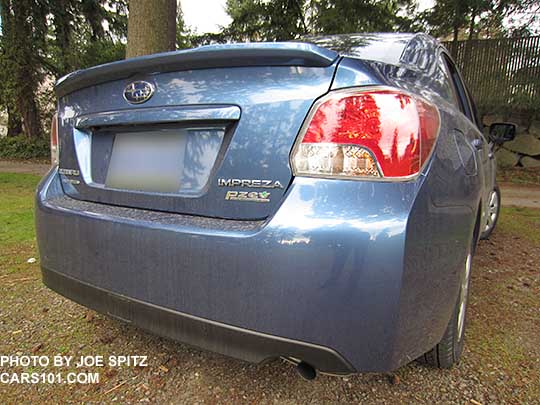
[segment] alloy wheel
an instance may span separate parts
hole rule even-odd
[[[488,207],[487,214],[488,216],[486,226],[483,232],[488,232],[492,228],[496,222],[497,217],[499,209],[499,198],[498,194],[496,190],[492,190],[490,194]]]

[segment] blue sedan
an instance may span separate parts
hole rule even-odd
[[[190,50],[151,55],[94,67],[67,75],[56,83],[58,107],[51,131],[52,168],[39,185],[36,197],[36,226],[44,283],[51,289],[83,305],[168,338],[255,363],[282,357],[294,362],[303,376],[312,379],[317,371],[339,374],[393,370],[419,357],[434,367],[448,368],[459,361],[463,348],[472,257],[479,239],[493,232],[499,212],[500,194],[495,182],[493,145],[512,138],[516,129],[510,124],[493,124],[485,137],[471,97],[449,53],[435,39],[423,34],[355,34],[304,38],[302,42],[213,45]]]

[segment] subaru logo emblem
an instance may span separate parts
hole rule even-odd
[[[154,92],[154,85],[146,81],[135,81],[127,85],[123,92],[124,97],[129,103],[134,104],[140,104],[145,102],[149,100],[152,96]]]

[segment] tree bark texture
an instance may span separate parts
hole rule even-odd
[[[11,2],[10,12],[6,22],[9,26],[9,38],[6,38],[5,47],[6,55],[9,61],[9,79],[11,83],[11,91],[13,95],[13,105],[15,112],[22,118],[23,132],[27,137],[34,138],[42,136],[41,121],[36,99],[39,85],[42,80],[42,73],[40,69],[40,62],[37,52],[40,41],[45,41],[45,14],[39,3],[32,0],[18,0]]]
[[[176,30],[176,0],[130,0],[129,5],[127,58],[150,54],[175,50]]]
[[[8,117],[7,126],[7,136],[16,136],[21,134],[22,130],[22,122],[20,117],[14,110],[14,109],[8,106],[7,109],[7,119]]]

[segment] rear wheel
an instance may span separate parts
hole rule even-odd
[[[491,192],[489,196],[487,211],[486,213],[487,217],[487,221],[484,229],[481,235],[481,239],[485,239],[489,238],[495,227],[499,216],[501,197],[499,187],[495,186]]]
[[[466,313],[470,280],[472,256],[470,251],[466,258],[461,281],[458,297],[455,308],[449,323],[441,341],[431,350],[423,355],[423,361],[433,367],[442,368],[450,368],[460,360],[464,344],[464,336],[466,320]]]

